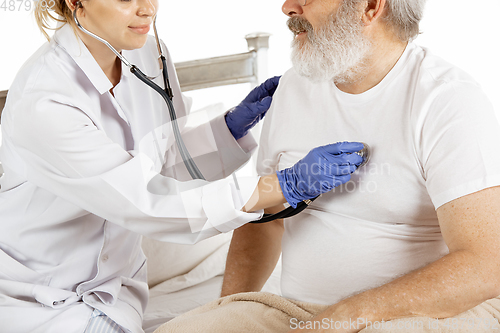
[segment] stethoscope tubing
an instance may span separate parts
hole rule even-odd
[[[291,206],[277,213],[273,214],[264,214],[262,218],[260,220],[256,220],[248,223],[256,224],[265,223],[280,219],[288,218],[296,215],[303,211],[306,208],[315,200],[320,196],[318,195],[317,197],[307,200],[302,201],[298,203],[296,209]]]
[[[77,1],[75,4],[75,9],[73,12],[73,18],[75,23],[79,29],[88,35],[94,38],[103,43],[122,61],[127,67],[132,68],[133,65],[120,53],[108,42],[104,39],[98,36],[84,28],[80,23],[77,17],[77,10],[82,7],[82,5],[81,1]]]
[[[177,119],[173,103],[166,91],[156,84],[149,79],[147,77],[139,68],[133,65],[130,71],[140,80],[149,86],[161,95],[167,104],[174,134],[178,148],[184,163],[190,174],[193,179],[199,179],[206,180],[190,155],[182,139],[180,131],[178,125]]]
[[[183,140],[178,126],[177,117],[173,103],[173,94],[170,86],[166,59],[163,54],[156,27],[156,17],[154,18],[153,23],[154,32],[160,58],[160,65],[165,86],[165,90],[151,80],[155,77],[150,77],[145,74],[136,66],[131,63],[107,41],[87,30],[81,25],[77,17],[77,11],[82,5],[80,1],[77,1],[73,16],[75,23],[80,30],[103,43],[129,68],[131,73],[144,83],[157,92],[165,100],[169,113],[176,143],[184,163],[188,171],[193,179],[200,179],[205,180],[203,175],[192,158]],[[315,200],[320,196],[298,203],[296,208],[289,207],[276,214],[266,214],[259,220],[249,222],[257,224],[270,222],[277,219],[282,219],[291,217],[301,212],[311,204]]]
[[[151,80],[152,78],[143,73],[139,68],[131,63],[107,41],[84,28],[80,23],[77,17],[77,11],[82,5],[79,0],[73,13],[74,20],[79,29],[90,36],[105,44],[130,70],[130,72],[140,80],[160,94],[165,101],[168,108],[175,140],[180,154],[187,169],[192,178],[205,180],[203,175],[192,158],[183,140],[178,126],[177,117],[173,103],[173,95],[171,87],[170,88],[166,59],[163,54],[156,27],[156,16],[153,21],[154,31],[158,49],[160,56],[160,66],[162,71],[165,88],[165,90]]]

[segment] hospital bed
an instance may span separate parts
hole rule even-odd
[[[222,234],[193,245],[185,245],[164,243],[147,238],[143,238],[143,248],[148,258],[148,281],[150,288],[150,299],[144,320],[144,328],[146,333],[150,333],[163,323],[179,315],[219,297],[225,263],[230,240],[232,234]],[[175,65],[182,91],[185,92],[194,90],[246,83],[252,88],[267,79],[267,52],[269,45],[269,34],[263,33],[254,33],[246,36],[248,51],[243,53],[177,63]],[[279,294],[279,264],[277,269],[266,284],[263,290]],[[0,115],[5,103],[7,91],[0,91]],[[0,175],[3,173],[0,162]]]

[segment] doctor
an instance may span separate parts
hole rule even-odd
[[[142,332],[142,315],[147,303],[146,261],[140,246],[141,234],[168,242],[191,243],[231,230],[262,216],[262,209],[288,201],[292,205],[327,191],[349,180],[350,175],[363,160],[353,152],[364,147],[356,143],[333,144],[313,149],[300,163],[278,175],[236,180],[229,175],[247,160],[256,145],[248,131],[266,112],[279,79],[271,79],[250,93],[242,103],[230,112],[190,131],[185,126],[189,105],[182,98],[172,61],[167,59],[179,123],[186,146],[208,181],[191,180],[179,156],[169,122],[168,110],[161,97],[131,74],[105,45],[79,31],[72,22],[72,13],[75,9],[82,26],[109,42],[133,63],[150,75],[159,71],[155,41],[146,34],[158,9],[158,0],[85,0],[80,7],[70,0],[56,0],[54,10],[63,20],[51,41],[40,48],[21,69],[11,87],[2,118],[3,141],[0,156],[5,172],[0,185],[0,328],[8,333],[45,332]],[[38,0],[35,14],[42,32],[51,16]],[[154,81],[162,85],[161,76]]]

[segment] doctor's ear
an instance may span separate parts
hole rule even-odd
[[[74,11],[76,8],[83,7],[81,1],[79,0],[63,0],[65,1],[68,8],[72,11]]]

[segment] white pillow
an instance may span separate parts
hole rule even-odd
[[[187,273],[198,265],[209,256],[222,246],[231,241],[232,232],[215,236],[193,245],[178,244],[161,242],[147,237],[143,237],[142,246],[144,252],[148,259],[147,263],[148,281],[149,288],[151,288],[158,284],[167,280]]]

